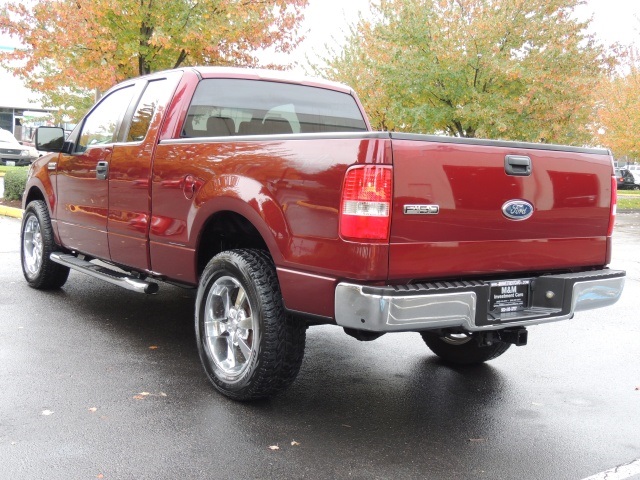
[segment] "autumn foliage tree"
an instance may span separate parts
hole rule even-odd
[[[254,66],[258,64],[256,53],[262,48],[273,48],[277,51],[288,52],[298,43],[298,27],[308,0],[38,0],[28,3],[12,0],[0,12],[0,32],[11,34],[27,48],[0,54],[3,64],[25,80],[29,88],[43,93],[47,105],[58,107],[75,106],[78,114],[91,98],[87,93],[96,90],[103,91],[122,80],[155,71],[189,65],[231,65]]]
[[[636,52],[630,52],[625,66],[615,74],[605,79],[601,84],[598,90],[598,134],[597,139],[599,143],[611,149],[616,157],[625,157],[640,160],[640,63]]]
[[[593,90],[614,61],[586,30],[588,22],[578,21],[572,13],[583,0],[381,0],[373,6],[371,17],[363,17],[353,27],[345,48],[328,60],[323,74],[356,87],[375,125],[383,129],[445,134],[464,137],[480,137],[564,143],[578,145],[586,143],[592,138]]]

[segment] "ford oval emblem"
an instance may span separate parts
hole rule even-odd
[[[515,221],[519,221],[527,219],[533,214],[534,210],[533,205],[526,201],[522,200],[508,200],[502,207],[502,211],[505,216],[510,219]]]

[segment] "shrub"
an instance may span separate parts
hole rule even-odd
[[[21,200],[26,186],[27,176],[27,168],[22,168],[18,170],[13,170],[6,172],[4,179],[4,198],[7,200]]]

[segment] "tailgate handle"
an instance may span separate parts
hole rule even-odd
[[[512,155],[506,155],[505,160],[505,170],[507,175],[520,176],[531,176],[531,160],[528,156]]]

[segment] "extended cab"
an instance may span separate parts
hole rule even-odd
[[[527,326],[572,318],[577,311],[611,305],[622,295],[625,273],[608,269],[616,205],[616,182],[611,155],[606,150],[372,131],[355,92],[343,85],[319,80],[296,79],[277,72],[217,68],[185,68],[133,79],[111,88],[65,140],[62,128],[39,128],[36,147],[52,153],[37,160],[31,168],[24,197],[21,256],[25,278],[34,289],[62,288],[71,268],[138,292],[156,293],[160,281],[198,288],[195,310],[196,340],[204,369],[215,387],[227,396],[242,400],[268,396],[286,387],[295,379],[303,357],[306,327],[317,324],[336,324],[358,340],[372,340],[387,332],[418,331],[431,350],[448,362],[473,365],[499,356],[512,344],[526,345]]]

